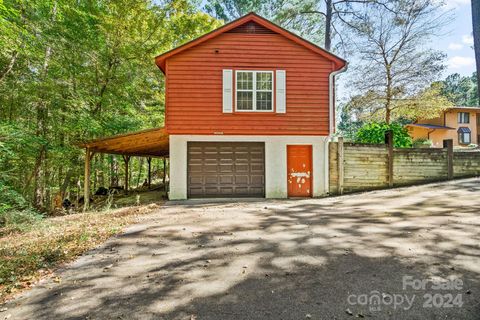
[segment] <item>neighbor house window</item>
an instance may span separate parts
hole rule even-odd
[[[236,71],[236,111],[273,111],[273,71]]]
[[[470,129],[465,127],[462,127],[458,129],[458,134],[459,144],[464,144],[466,145],[471,143],[471,131]]]
[[[470,114],[466,112],[459,112],[458,115],[458,123],[465,124],[471,123],[470,122]]]

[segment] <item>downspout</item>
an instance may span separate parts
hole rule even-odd
[[[335,76],[346,71],[348,68],[348,63],[346,63],[345,66],[338,70],[330,73],[329,78],[329,134],[326,138],[325,143],[325,170],[324,174],[326,195],[328,194],[330,189],[329,186],[329,144],[333,137],[335,125]]]

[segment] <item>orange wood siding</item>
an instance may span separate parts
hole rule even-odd
[[[329,135],[329,100],[328,96],[329,84],[329,74],[335,69],[333,62],[278,34],[259,34],[225,33],[171,57],[166,60],[166,128],[169,134],[212,134],[216,133],[246,135]],[[222,112],[222,69],[274,70],[286,70],[287,114],[279,114],[272,112],[235,112],[228,114]],[[235,91],[232,96],[235,102]]]

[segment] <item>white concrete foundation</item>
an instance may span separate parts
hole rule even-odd
[[[187,199],[187,141],[236,142],[265,142],[265,184],[266,198],[287,198],[287,145],[312,145],[313,175],[312,181],[313,187],[313,196],[316,197],[322,196],[327,194],[326,177],[326,169],[325,156],[326,136],[240,136],[234,135],[230,136],[222,135],[170,135],[169,139],[170,157],[170,189],[169,196],[170,200],[180,200]]]

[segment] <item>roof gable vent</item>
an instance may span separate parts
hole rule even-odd
[[[239,33],[258,34],[273,34],[277,33],[253,21],[250,21],[228,31],[226,32],[229,33]]]

